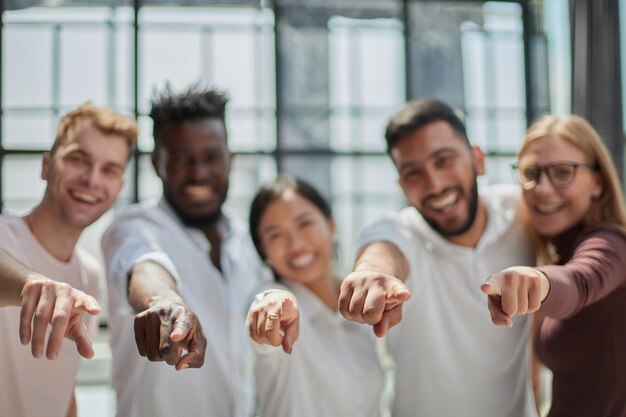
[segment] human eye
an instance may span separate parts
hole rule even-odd
[[[69,163],[79,165],[83,165],[87,163],[87,159],[86,158],[83,154],[79,153],[69,153],[65,158],[65,160]]]
[[[553,180],[558,183],[566,183],[570,181],[573,175],[574,170],[576,165],[570,164],[557,164],[550,167],[550,174]]]
[[[103,170],[104,174],[109,177],[121,177],[123,172],[123,171],[120,167],[116,166],[105,166]]]
[[[437,156],[434,161],[437,168],[445,168],[451,166],[454,160],[454,155],[450,153],[445,153]]]
[[[168,165],[178,167],[183,167],[188,164],[188,159],[186,155],[182,153],[173,153],[169,155],[168,160]]]
[[[530,165],[526,165],[528,166],[520,166],[519,170],[520,174],[520,177],[525,181],[533,181],[537,180],[538,176],[539,169],[538,166]]]
[[[413,183],[421,181],[423,177],[423,171],[418,169],[411,169],[403,172],[401,176],[402,181],[405,182]]]

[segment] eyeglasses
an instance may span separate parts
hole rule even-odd
[[[537,164],[524,164],[516,163],[511,166],[517,173],[517,179],[525,190],[531,190],[539,183],[542,172],[544,171],[552,185],[556,188],[562,188],[568,185],[574,180],[576,173],[578,167],[585,167],[593,170],[597,170],[598,166],[594,164],[581,163],[566,161],[556,161],[551,163],[543,165]]]

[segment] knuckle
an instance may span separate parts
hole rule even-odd
[[[64,322],[69,320],[70,316],[67,312],[63,311],[59,311],[61,312],[56,313],[52,319],[52,324]]]

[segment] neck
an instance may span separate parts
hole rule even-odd
[[[23,218],[35,237],[44,248],[54,257],[64,262],[68,262],[73,253],[81,233],[82,229],[78,229],[69,227],[50,211],[46,207],[43,202],[30,213]]]
[[[475,248],[483,234],[487,225],[488,215],[487,209],[483,201],[479,199],[478,206],[475,219],[471,227],[462,235],[446,237],[446,240],[458,245],[462,246]]]
[[[222,240],[217,228],[217,225],[208,227],[201,229],[209,241],[211,246],[210,255],[211,260],[213,264],[217,269],[221,271],[221,261],[220,263],[221,255],[221,246]]]
[[[314,293],[328,308],[335,312],[337,311],[339,295],[339,285],[338,281],[334,277],[330,270],[326,276],[322,279],[315,280],[314,282],[306,285],[308,289]]]

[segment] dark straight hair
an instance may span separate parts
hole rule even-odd
[[[319,193],[315,187],[300,179],[290,175],[280,175],[273,180],[262,185],[258,190],[252,201],[249,216],[249,227],[252,240],[259,256],[265,260],[265,256],[262,250],[259,229],[259,224],[261,219],[269,204],[288,191],[293,191],[309,201],[318,208],[327,219],[331,219],[332,215],[331,206],[323,196]]]
[[[467,136],[465,125],[459,112],[443,102],[432,98],[427,98],[408,102],[399,112],[392,116],[387,125],[385,133],[385,138],[387,146],[387,151],[389,154],[397,142],[402,138],[413,133],[424,126],[436,121],[443,121],[449,124],[452,129],[471,147],[470,141]]]

